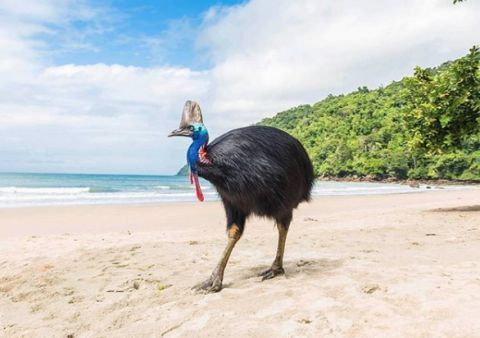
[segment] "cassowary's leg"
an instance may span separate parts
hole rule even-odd
[[[228,260],[235,245],[242,235],[245,223],[246,216],[243,214],[225,205],[225,208],[227,216],[227,229],[228,241],[220,260],[211,275],[209,279],[195,286],[194,289],[199,290],[204,290],[208,292],[217,292],[221,290],[225,267],[226,267]]]
[[[286,240],[289,227],[292,217],[291,211],[289,214],[281,218],[276,220],[276,225],[278,230],[279,236],[278,241],[277,252],[274,260],[271,267],[258,275],[262,277],[262,281],[264,280],[273,278],[278,275],[284,274],[283,263],[283,259]]]

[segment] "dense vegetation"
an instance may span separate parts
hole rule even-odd
[[[467,56],[433,69],[416,68],[413,76],[374,90],[363,87],[347,95],[330,96],[313,105],[304,105],[279,113],[273,117],[262,120],[260,124],[273,126],[284,130],[296,137],[304,144],[313,162],[316,174],[325,177],[340,177],[353,176],[379,179],[384,178],[441,179],[480,180],[480,51],[474,47]]]

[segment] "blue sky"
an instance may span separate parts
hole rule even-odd
[[[189,99],[199,101],[212,139],[230,129],[247,125],[296,105],[316,102],[328,95],[348,92],[364,85],[374,88],[410,74],[414,66],[434,66],[466,54],[471,46],[480,43],[480,1],[468,1],[454,6],[449,0],[406,0],[399,2],[367,0],[320,1],[316,0],[180,1],[0,0],[0,172],[49,172],[173,174],[184,164],[189,140],[166,138],[170,130],[177,128],[184,102]]]
[[[185,66],[194,69],[200,69],[210,66],[209,59],[201,57],[201,52],[195,43],[199,29],[202,24],[205,13],[212,8],[230,6],[243,3],[240,1],[187,1],[183,0],[111,1],[94,1],[95,6],[102,16],[93,22],[81,18],[74,20],[67,26],[53,27],[59,30],[56,35],[45,34],[45,40],[48,44],[47,49],[52,52],[51,61],[57,64],[73,63],[78,64],[93,64],[97,63],[116,64],[125,64],[144,67],[160,65],[167,65]],[[77,43],[77,48],[69,45],[73,42]]]

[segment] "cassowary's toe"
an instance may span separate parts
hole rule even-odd
[[[262,277],[262,281],[269,279],[271,279],[279,275],[283,275],[285,272],[283,268],[277,268],[272,267],[262,272],[257,276]]]
[[[210,277],[210,278],[201,283],[198,284],[191,288],[194,290],[198,292],[202,292],[209,293],[219,292],[222,288],[222,280],[217,277]]]

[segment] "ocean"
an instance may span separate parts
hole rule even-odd
[[[125,175],[89,174],[51,174],[29,173],[0,173],[0,208],[9,207],[55,205],[110,204],[126,204],[195,201],[196,199],[194,188],[190,183],[188,177],[182,176]],[[317,181],[313,190],[313,196],[358,195],[384,194],[428,191],[427,187],[414,188],[404,185],[380,183],[348,182],[333,182]],[[203,192],[207,201],[218,200],[218,196],[213,186],[209,182],[200,179]],[[456,189],[453,186],[447,189]]]

